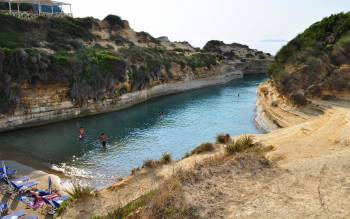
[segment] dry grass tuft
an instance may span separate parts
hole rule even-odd
[[[191,156],[191,153],[187,152],[182,158],[183,159],[185,159]]]
[[[168,164],[172,162],[172,158],[170,154],[168,153],[164,153],[162,156],[161,160],[160,158],[160,163],[163,164]]]
[[[217,143],[226,144],[231,142],[231,138],[229,134],[221,134],[217,136]]]
[[[136,173],[140,171],[140,169],[138,166],[137,168],[133,168],[131,171],[131,175],[135,175]]]
[[[245,135],[243,136],[237,140],[236,141],[232,141],[231,143],[227,145],[225,149],[227,154],[233,154],[242,152],[254,146],[254,142],[252,137],[250,136]]]
[[[206,152],[210,152],[214,151],[215,147],[214,149],[214,144],[210,143],[204,143],[206,144],[202,144],[193,150],[192,149],[191,155],[204,153]]]
[[[142,168],[154,168],[159,166],[159,161],[148,159],[149,160],[145,160],[142,166]]]
[[[181,183],[178,179],[174,178],[168,180],[157,190],[155,192],[151,199],[148,200],[147,204],[143,210],[143,218],[152,218],[156,219],[171,218],[177,219],[178,218],[197,218],[196,214],[196,210],[188,205],[185,201],[184,195]]]
[[[70,196],[72,200],[84,200],[95,197],[96,195],[96,194],[92,188],[87,186],[82,186],[78,184],[73,184],[73,186],[71,190],[68,190],[66,191],[69,196]]]

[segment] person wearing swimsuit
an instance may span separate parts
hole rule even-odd
[[[79,132],[79,140],[83,140],[85,136],[85,129],[82,127],[80,127]]]
[[[103,148],[106,149],[106,146],[108,138],[106,134],[104,133],[103,132],[100,136],[100,141],[102,145]]]

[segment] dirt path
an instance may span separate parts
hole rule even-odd
[[[274,167],[270,169],[251,171],[237,171],[229,166],[225,166],[218,168],[216,167],[209,171],[213,173],[213,175],[196,184],[185,187],[186,195],[188,201],[198,208],[202,218],[292,218],[350,218],[350,212],[348,208],[350,205],[350,149],[334,153],[316,158],[301,160],[295,163],[291,163],[287,164],[282,167]]]

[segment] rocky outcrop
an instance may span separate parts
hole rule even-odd
[[[161,42],[170,42],[169,38],[166,36],[160,36],[162,37],[158,37],[157,40],[159,40]]]
[[[240,69],[246,74],[260,74],[266,72],[270,66],[273,62],[273,58],[270,54],[259,51],[258,50],[249,48],[248,46],[235,43],[230,44],[226,44],[221,41],[217,41],[213,40],[208,42],[204,47],[203,50],[209,53],[214,54],[227,62],[231,63],[234,67]]]
[[[310,104],[302,108],[297,107],[292,105],[289,100],[281,95],[280,94],[271,81],[267,81],[259,86],[257,93],[258,93],[257,106],[257,111],[255,121],[257,125],[265,131],[269,132],[279,128],[284,128],[297,125],[316,117],[322,115],[325,110],[326,109],[317,104]]]

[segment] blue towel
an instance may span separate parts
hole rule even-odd
[[[27,182],[23,184],[18,184],[11,182],[14,188],[19,191],[21,192],[33,187],[39,184],[35,181],[30,181],[32,182]]]
[[[10,215],[5,216],[0,219],[13,219],[25,216],[25,212],[24,210],[20,210],[20,211],[15,212]]]
[[[30,178],[28,176],[24,176],[24,177],[18,179],[14,179],[10,181],[14,183],[17,184],[23,184],[29,181]]]
[[[8,206],[7,203],[4,203],[0,204],[0,212],[3,213],[7,211],[8,210]]]

